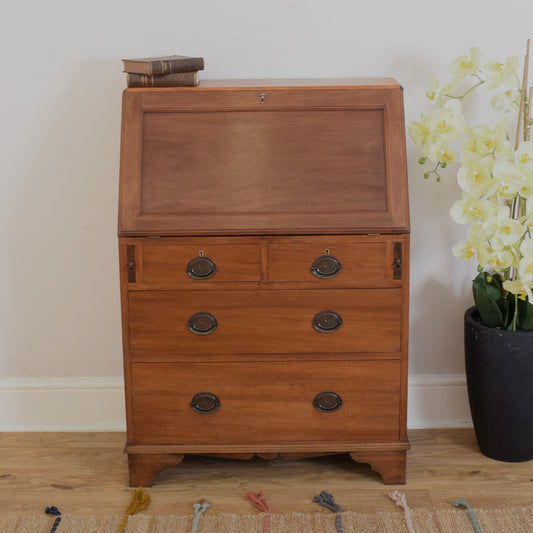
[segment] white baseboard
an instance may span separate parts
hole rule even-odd
[[[421,374],[410,376],[408,382],[408,429],[454,427],[472,427],[472,422],[469,409],[466,379],[464,375]]]
[[[8,378],[0,379],[0,431],[126,431],[123,378],[107,377],[96,378]]]
[[[96,378],[8,378],[0,379],[0,431],[125,431],[125,415],[123,382],[122,378],[110,377]],[[409,378],[408,427],[414,429],[437,427],[462,427],[471,425],[465,379],[463,375],[414,375]]]

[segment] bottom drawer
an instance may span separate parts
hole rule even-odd
[[[309,441],[394,441],[399,438],[400,398],[400,362],[396,360],[358,362],[340,361],[193,363],[132,363],[131,400],[134,444],[147,444],[296,442]]]

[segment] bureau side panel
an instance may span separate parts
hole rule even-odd
[[[121,310],[122,326],[122,337],[123,359],[125,397],[126,412],[127,432],[128,442],[133,438],[133,417],[132,404],[131,373],[130,333],[129,312],[129,306],[128,299],[129,295],[128,288],[129,284],[132,280],[132,276],[127,269],[128,263],[131,258],[131,253],[135,254],[135,247],[127,245],[123,239],[119,239],[119,257],[120,279]]]

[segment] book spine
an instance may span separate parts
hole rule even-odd
[[[127,86],[132,88],[161,87],[188,86],[193,86],[197,85],[197,72],[185,72],[183,73],[175,73],[164,75],[149,75],[128,73],[127,78]]]
[[[160,75],[172,73],[190,72],[204,69],[204,62],[203,58],[181,58],[177,59],[167,59],[150,62],[150,75]]]

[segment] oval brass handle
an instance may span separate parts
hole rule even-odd
[[[202,392],[194,396],[191,401],[191,406],[194,411],[203,414],[209,414],[217,411],[220,406],[220,400],[215,394],[207,392]]]
[[[194,279],[207,279],[211,277],[215,274],[216,270],[216,265],[214,261],[207,257],[203,256],[199,256],[188,262],[186,270],[189,276]]]
[[[326,255],[319,257],[312,263],[311,270],[314,275],[319,278],[326,279],[332,278],[338,275],[342,269],[340,261],[333,256]]]
[[[209,334],[213,332],[217,327],[218,323],[216,317],[209,313],[205,312],[200,312],[191,316],[188,322],[188,327],[190,331],[196,334],[203,335]]]
[[[341,397],[337,393],[329,391],[323,391],[316,395],[313,401],[313,404],[316,409],[321,412],[333,412],[337,410],[341,407],[343,403]]]
[[[326,333],[333,332],[338,330],[342,324],[342,319],[338,313],[331,311],[323,311],[316,314],[313,320],[313,327],[318,331],[322,333]]]

